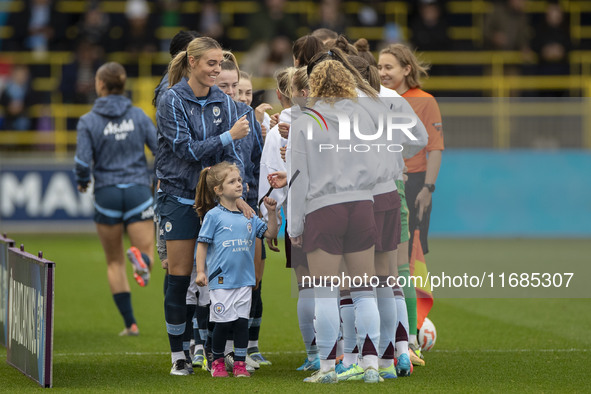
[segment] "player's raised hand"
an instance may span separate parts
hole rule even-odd
[[[270,128],[273,128],[278,123],[280,114],[278,113],[277,113],[270,116]]]
[[[270,110],[273,108],[270,104],[266,103],[262,103],[256,107],[255,112],[255,117],[259,123],[262,123],[264,119],[264,115],[265,111]]]
[[[267,177],[269,183],[273,188],[278,189],[287,186],[287,173],[283,171],[280,171],[269,174]]]
[[[237,121],[235,123],[232,127],[229,132],[232,137],[233,140],[241,139],[248,135],[249,131],[250,133],[250,128],[248,120],[246,119],[246,115],[242,117]]]
[[[278,128],[278,130],[281,136],[282,137],[286,139],[288,138],[289,133],[290,129],[290,125],[287,123],[279,123]]]

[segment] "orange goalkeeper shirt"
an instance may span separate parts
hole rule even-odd
[[[410,89],[402,95],[410,104],[415,112],[426,128],[428,135],[428,141],[427,146],[410,159],[405,159],[405,164],[408,169],[408,173],[413,173],[426,171],[427,157],[427,152],[435,150],[444,150],[444,143],[442,127],[442,119],[438,105],[434,97],[430,94],[418,88]]]

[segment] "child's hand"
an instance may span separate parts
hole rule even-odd
[[[267,238],[266,240],[268,248],[272,251],[276,252],[280,252],[280,249],[276,246],[278,246],[278,239],[276,238]]]
[[[207,278],[204,272],[198,272],[195,280],[196,284],[202,287],[207,285],[208,283],[208,282]]]
[[[265,207],[266,207],[269,212],[273,212],[276,211],[277,203],[277,201],[269,197],[265,197],[264,200]]]

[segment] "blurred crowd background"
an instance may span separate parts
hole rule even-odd
[[[75,144],[75,129],[77,118],[88,110],[95,98],[94,75],[98,66],[107,61],[118,61],[126,67],[131,99],[153,116],[152,94],[170,59],[169,40],[181,29],[194,30],[214,38],[236,54],[242,69],[253,75],[256,89],[274,89],[273,76],[278,69],[293,64],[291,49],[294,40],[319,28],[328,28],[351,39],[366,38],[375,54],[386,44],[402,42],[416,49],[423,59],[432,65],[425,89],[438,97],[589,97],[591,86],[591,1],[503,0],[443,0],[357,1],[335,0],[300,1],[272,0],[244,1],[123,0],[103,1],[50,0],[0,0],[0,149],[44,149],[68,153]],[[554,142],[563,147],[584,146],[584,134],[572,140]],[[493,138],[482,143],[498,146],[499,142]],[[27,138],[21,131],[37,131]]]

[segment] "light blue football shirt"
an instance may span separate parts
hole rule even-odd
[[[220,205],[218,205],[206,214],[199,234],[198,242],[209,243],[206,259],[209,284],[209,289],[234,289],[247,286],[255,286],[254,256],[255,252],[255,241],[257,237],[262,239],[267,227],[266,223],[256,216],[248,220],[240,211],[231,211]]]

